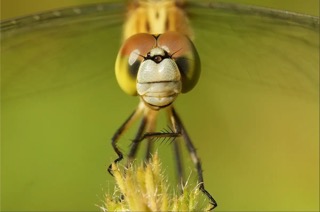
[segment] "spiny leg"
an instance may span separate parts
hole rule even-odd
[[[129,125],[137,119],[137,117],[139,117],[143,109],[144,108],[139,105],[139,106],[126,120],[118,129],[112,138],[112,146],[114,150],[118,156],[118,158],[114,160],[114,163],[116,163],[122,160],[123,158],[123,154],[120,150],[117,145],[117,141],[118,141],[120,137],[129,126]],[[112,171],[112,164],[110,164],[108,168],[108,172],[113,176]]]
[[[180,136],[182,134],[178,133],[169,131],[164,131],[162,132],[148,132],[144,133],[144,134],[141,138],[139,142],[143,141],[144,139],[148,139],[147,149],[145,157],[147,162],[150,159],[152,151],[152,147],[153,143],[156,139],[163,138],[166,140],[166,139],[170,139],[170,138],[174,139]]]
[[[174,140],[181,135],[181,133],[177,131],[175,122],[172,117],[171,109],[169,109],[169,117],[173,130],[169,127],[161,132],[154,132],[155,127],[152,121],[150,121],[149,126],[148,132],[143,135],[140,140],[141,141],[145,139],[148,139],[148,143],[146,155],[146,159],[149,159],[151,154],[150,155],[151,150],[150,147],[153,143],[155,139],[164,138],[164,140],[166,140],[172,138],[173,140],[172,140],[174,144],[174,151],[175,159],[177,170],[177,180],[181,185],[181,192],[182,190],[182,186],[184,183],[184,174],[181,155],[179,142]]]
[[[142,141],[143,140],[149,138],[176,138],[180,136],[182,134],[175,132],[146,132],[142,137],[140,140]]]
[[[135,158],[137,150],[141,140],[140,139],[142,136],[145,130],[147,122],[147,118],[143,117],[140,123],[140,125],[137,132],[135,137],[133,141],[132,142],[131,146],[128,156],[129,163],[130,162]]]
[[[196,167],[198,175],[198,180],[200,184],[199,189],[209,198],[211,205],[212,203],[212,207],[210,210],[215,209],[213,208],[217,207],[217,203],[216,202],[209,192],[205,189],[203,177],[202,172],[202,168],[200,160],[198,156],[197,155],[196,150],[192,142],[183,125],[181,120],[173,107],[172,109],[172,113],[173,117],[176,122],[176,124],[178,132],[180,131],[184,139],[188,150],[191,156],[192,160]]]
[[[128,157],[129,155],[129,161],[133,159],[136,155],[136,153],[141,141],[142,141],[147,138],[147,145],[145,157],[145,161],[148,161],[150,158],[152,153],[153,139],[152,137],[144,137],[146,133],[144,132],[154,132],[156,127],[156,119],[158,112],[158,111],[151,110],[146,108],[144,108],[144,115],[139,127],[139,128],[134,140],[133,140],[131,148]]]

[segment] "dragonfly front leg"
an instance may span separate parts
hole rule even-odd
[[[120,127],[116,132],[112,138],[112,146],[114,150],[118,156],[118,158],[114,160],[114,163],[116,163],[122,160],[123,158],[123,154],[118,147],[117,144],[118,141],[121,136],[130,125],[140,116],[142,111],[143,111],[143,107],[139,106],[127,119]],[[110,164],[108,168],[108,172],[113,176],[112,171],[112,164]]]

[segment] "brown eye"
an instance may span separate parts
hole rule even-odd
[[[196,49],[191,40],[182,34],[175,32],[166,32],[158,37],[157,41],[157,45],[169,53],[175,61],[178,67],[181,74],[182,80],[182,93],[185,93],[189,91],[196,85],[199,78],[201,70],[200,59]]]
[[[137,95],[136,86],[136,79],[140,64],[147,55],[150,50],[156,46],[156,38],[152,35],[145,33],[140,33],[142,34],[137,34],[127,39],[122,46],[117,56],[115,67],[116,78],[120,86],[127,94],[132,95]]]

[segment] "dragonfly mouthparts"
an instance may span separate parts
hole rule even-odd
[[[140,83],[137,83],[137,89],[138,93],[145,102],[153,106],[162,107],[169,105],[174,101],[181,91],[181,81],[164,81],[160,82]]]

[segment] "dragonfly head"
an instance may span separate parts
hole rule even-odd
[[[167,106],[173,103],[177,96],[181,93],[185,93],[191,90],[196,84],[200,75],[200,60],[197,52],[191,41],[185,36],[177,32],[168,32],[158,35],[154,35],[143,33],[135,35],[127,39],[119,51],[116,63],[116,77],[121,88],[127,93],[131,95],[139,95],[144,102],[150,107],[154,109],[159,109]]]

